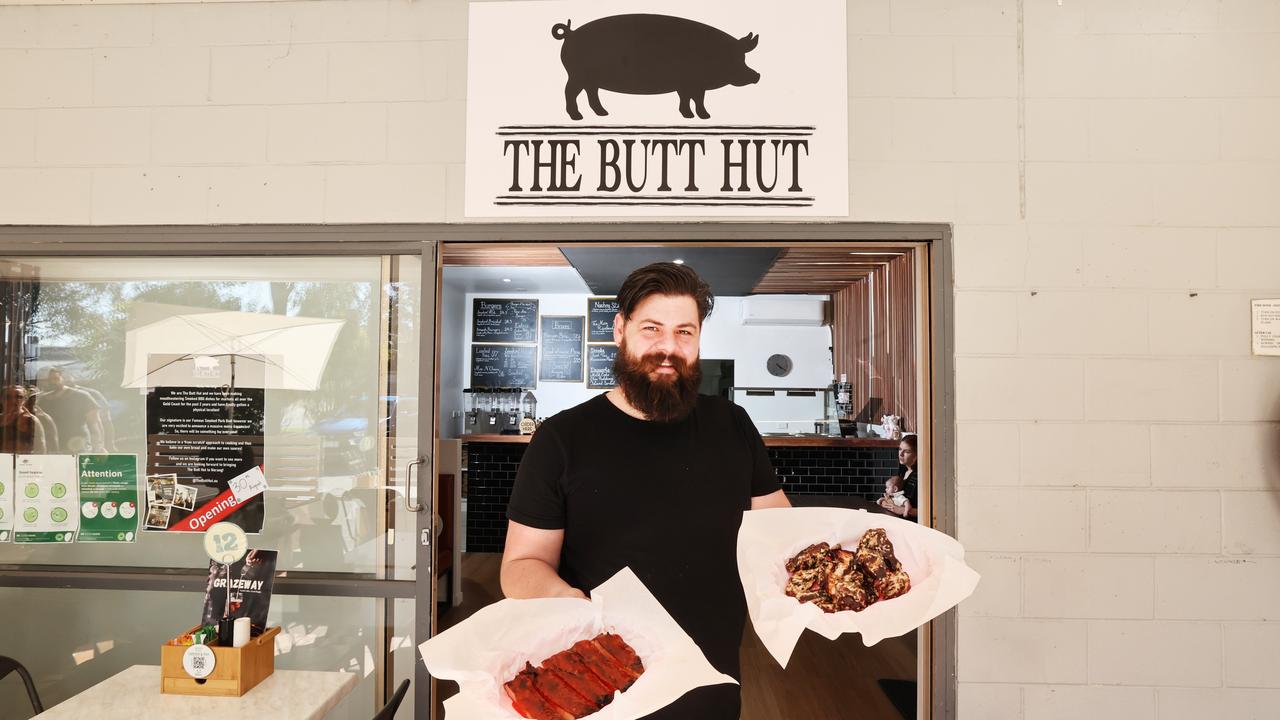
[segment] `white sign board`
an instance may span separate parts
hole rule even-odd
[[[808,0],[802,7],[772,1],[568,0],[544,2],[483,2],[470,5],[465,215],[472,217],[551,216],[847,216],[848,207],[848,142],[845,3],[841,0]]]
[[[1252,351],[1254,355],[1280,356],[1280,299],[1259,299],[1252,301]]]

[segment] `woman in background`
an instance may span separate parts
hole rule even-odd
[[[901,479],[897,482],[886,483],[886,494],[877,501],[880,507],[891,513],[910,519],[918,519],[918,497],[919,475],[917,469],[917,436],[913,434],[903,436],[898,448],[899,467],[895,477]],[[899,491],[906,502],[896,504],[889,488],[893,487],[894,495]]]

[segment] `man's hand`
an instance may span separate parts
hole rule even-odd
[[[557,597],[580,599],[589,600],[588,596],[583,592],[566,584],[566,589],[561,592]]]

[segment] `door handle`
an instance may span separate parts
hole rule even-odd
[[[427,458],[417,457],[406,466],[404,493],[404,497],[405,509],[410,512],[417,513],[423,511],[423,506],[418,503],[410,503],[413,473],[413,468],[426,462]]]

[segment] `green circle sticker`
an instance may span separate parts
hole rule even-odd
[[[32,508],[28,507],[23,512],[23,518],[26,522],[31,523],[36,521],[38,517],[38,512],[36,508]]]
[[[65,496],[66,492],[66,486],[61,483],[55,483],[52,487],[51,492],[54,498],[61,498]]]
[[[24,488],[24,492],[27,498],[35,498],[39,493],[39,486],[35,483],[28,483]]]
[[[68,514],[65,508],[56,507],[51,510],[51,519],[55,522],[61,523],[67,519]]]
[[[5,493],[5,487],[4,483],[0,483],[0,496],[3,496]]]

